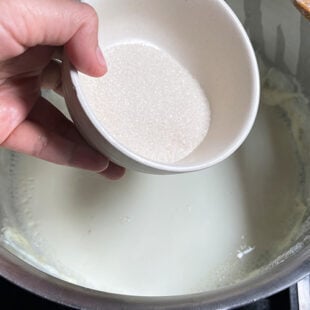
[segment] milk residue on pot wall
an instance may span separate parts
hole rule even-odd
[[[95,174],[57,166],[27,157],[1,151],[1,161],[2,181],[7,188],[2,194],[2,213],[6,214],[2,232],[2,243],[11,251],[38,268],[65,280],[95,289],[118,293],[137,295],[171,295],[202,292],[238,282],[280,261],[288,253],[292,255],[308,242],[309,228],[306,223],[309,216],[308,170],[309,142],[307,120],[310,116],[307,99],[303,96],[296,81],[273,68],[266,67],[261,61],[263,88],[261,109],[255,127],[246,142],[236,154],[221,164],[202,172],[175,176],[153,176],[130,172],[122,181],[112,183]],[[49,99],[64,104],[56,95],[48,94]]]
[[[310,128],[309,119],[310,115],[309,108],[309,99],[303,94],[302,89],[296,78],[280,71],[272,67],[267,67],[262,60],[258,58],[261,72],[263,89],[262,94],[262,102],[266,105],[271,106],[278,109],[292,134],[295,145],[296,152],[296,156],[299,162],[300,170],[299,176],[300,184],[295,200],[297,210],[298,208],[303,216],[299,217],[300,221],[300,225],[296,222],[297,231],[293,231],[293,239],[302,241],[309,242],[310,232],[310,209],[309,211],[310,195],[309,179],[310,171],[310,139],[309,134]]]

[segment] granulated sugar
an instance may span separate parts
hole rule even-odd
[[[202,142],[208,131],[210,120],[210,108],[206,97],[198,82],[191,76],[189,72],[165,52],[155,47],[142,43],[134,43],[118,44],[105,50],[105,55],[108,65],[109,72],[102,78],[93,78],[80,74],[82,88],[86,98],[95,116],[105,129],[110,133],[112,137],[132,152],[151,160],[164,163],[173,163],[186,157]]]

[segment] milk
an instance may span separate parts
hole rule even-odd
[[[296,196],[298,196],[299,168],[294,147],[287,124],[277,110],[267,106],[262,109],[254,130],[242,149],[235,155],[223,163],[202,172],[171,176],[155,176],[130,172],[119,182],[112,182],[92,173],[54,165],[25,156],[14,155],[12,161],[13,172],[11,179],[14,191],[13,208],[17,230],[14,236],[8,227],[4,237],[18,250],[26,246],[16,236],[22,235],[31,251],[27,247],[28,258],[23,257],[39,268],[62,279],[87,287],[108,292],[134,295],[155,296],[197,293],[231,284],[250,275],[279,255],[285,248],[298,219],[303,215],[302,209],[296,207]]]

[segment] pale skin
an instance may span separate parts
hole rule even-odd
[[[50,88],[61,94],[60,63],[53,60],[56,54],[60,54],[60,49],[64,49],[74,66],[81,72],[96,77],[104,75],[108,69],[103,56],[98,46],[98,19],[94,10],[89,6],[73,0],[0,0],[0,146],[2,147],[29,155],[61,165],[65,165],[85,169],[99,173],[110,179],[118,179],[124,174],[125,170],[111,162],[104,156],[92,149],[82,138],[71,121],[70,121],[48,101],[41,97],[41,87]]]

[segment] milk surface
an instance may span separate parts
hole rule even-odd
[[[263,107],[254,130],[244,146],[232,157],[223,163],[202,172],[171,176],[155,176],[130,172],[119,182],[112,182],[92,173],[54,165],[21,155],[13,155],[11,164],[13,172],[11,179],[14,191],[13,210],[19,233],[32,247],[32,263],[42,270],[73,283],[103,291],[133,295],[156,296],[196,293],[228,285],[251,274],[281,253],[286,245],[300,215],[295,199],[298,194],[299,170],[289,130],[280,113],[272,107]],[[17,247],[23,246],[18,239],[7,233],[6,237]]]

